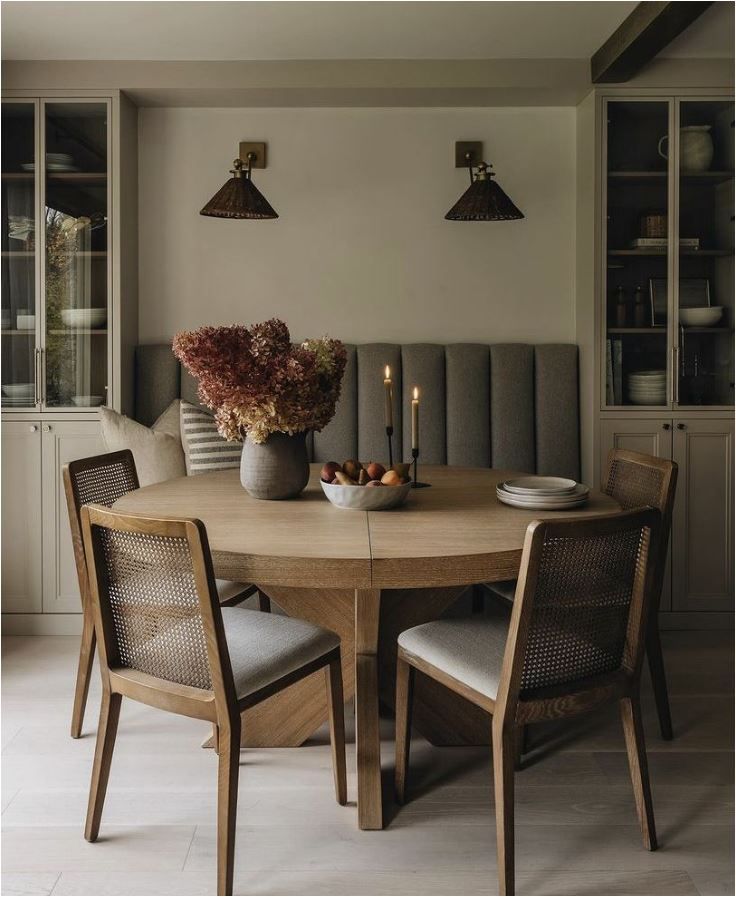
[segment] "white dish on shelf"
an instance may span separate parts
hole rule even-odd
[[[104,327],[107,320],[107,310],[103,308],[90,308],[88,309],[65,309],[61,310],[61,314],[62,322],[67,326],[73,328],[86,328],[95,329]]]
[[[679,316],[680,324],[687,327],[707,327],[714,326],[721,320],[723,313],[723,307],[719,306],[708,306],[710,307],[684,308],[679,309]]]
[[[588,501],[589,488],[579,482],[571,494],[553,496],[549,495],[531,496],[524,496],[508,492],[501,485],[497,486],[496,492],[498,500],[510,506],[530,510],[570,510],[584,505]]]
[[[16,326],[18,330],[31,331],[35,330],[35,314],[24,315],[19,313],[16,318]]]
[[[32,394],[28,396],[16,397],[12,398],[8,396],[3,395],[1,399],[2,405],[8,407],[31,407],[35,405],[35,396]]]
[[[4,384],[2,388],[5,395],[11,398],[22,398],[33,397],[35,392],[35,383]]]
[[[72,403],[78,407],[96,407],[103,404],[104,398],[103,396],[91,395],[74,395],[72,398]]]
[[[564,478],[540,476],[528,476],[506,481],[500,485],[507,492],[514,494],[530,496],[548,495],[559,496],[568,495],[574,493],[577,485],[576,481]]]
[[[320,481],[323,491],[330,502],[338,508],[367,511],[377,511],[386,510],[396,507],[405,501],[411,488],[411,483],[394,486],[383,485],[376,487],[353,485],[335,485]]]

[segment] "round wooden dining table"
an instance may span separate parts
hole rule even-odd
[[[340,634],[345,698],[355,697],[359,827],[379,830],[383,825],[378,701],[393,707],[397,635],[403,630],[441,616],[472,585],[517,577],[525,533],[530,521],[567,515],[592,516],[618,511],[616,500],[593,491],[586,505],[571,512],[545,512],[508,507],[497,500],[496,485],[514,474],[506,470],[424,466],[421,475],[432,487],[412,490],[405,505],[389,511],[369,512],[341,509],[330,504],[321,490],[318,465],[313,465],[308,486],[298,498],[282,502],[254,500],[241,486],[237,469],[169,480],[131,492],[116,503],[115,510],[137,514],[197,518],[206,524],[216,577],[253,583],[287,614],[314,622]],[[327,720],[327,699],[321,670],[244,713],[243,746],[299,746]],[[435,744],[485,744],[491,739],[488,715],[436,683],[419,675],[415,683],[413,725]]]

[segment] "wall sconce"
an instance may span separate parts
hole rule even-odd
[[[491,166],[482,160],[482,141],[460,141],[455,143],[455,168],[467,167],[470,175],[470,185],[454,206],[445,216],[446,220],[469,221],[499,221],[524,219],[524,215],[514,204],[494,179],[495,175]],[[478,168],[474,176],[472,167]]]
[[[239,157],[234,160],[231,172],[232,176],[199,212],[204,216],[232,219],[274,219],[279,217],[277,213],[254,184],[252,180],[252,168],[266,168],[266,143],[240,143]],[[244,162],[248,167],[243,171]]]

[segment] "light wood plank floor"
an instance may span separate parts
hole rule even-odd
[[[82,837],[99,693],[95,676],[83,739],[74,742],[68,735],[77,640],[64,637],[9,637],[3,640],[2,717],[2,894],[70,895],[209,894],[215,887],[214,804],[216,767],[212,752],[199,749],[205,725],[124,702],[100,841],[90,846]],[[731,633],[666,633],[664,638],[677,738],[669,744],[659,740],[647,679],[644,706],[660,850],[650,855],[641,848],[621,735],[614,711],[577,725],[532,732],[537,749],[517,778],[517,882],[521,894],[733,894],[733,658]],[[349,807],[334,803],[329,750],[325,731],[301,749],[243,751],[242,755],[235,889],[236,894],[496,894],[490,755],[486,749],[434,749],[417,737],[412,754],[410,785],[413,800],[398,813],[389,798],[393,756],[390,721],[385,719],[383,753],[389,824],[384,832],[359,832],[355,816],[355,776],[349,775]],[[350,743],[348,762],[352,769],[355,751]]]

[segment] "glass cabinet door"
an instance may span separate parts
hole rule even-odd
[[[2,106],[2,217],[2,296],[0,317],[2,381],[2,408],[34,408],[40,399],[37,374],[36,277],[36,132],[37,128],[36,103],[32,101],[3,101]]]
[[[47,102],[43,103],[45,238],[44,290],[45,300],[44,402],[46,407],[94,407],[106,402],[107,379],[108,251],[108,107],[105,101]]]
[[[675,355],[677,370],[675,400],[679,406],[732,405],[734,400],[734,110],[732,99],[706,100],[698,98],[678,102],[678,154],[679,244],[677,262],[677,348]]]
[[[606,143],[605,201],[605,282],[604,405],[608,407],[632,406],[665,407],[668,401],[668,357],[669,233],[670,180],[667,147],[672,107],[668,100],[609,101],[604,104]]]

